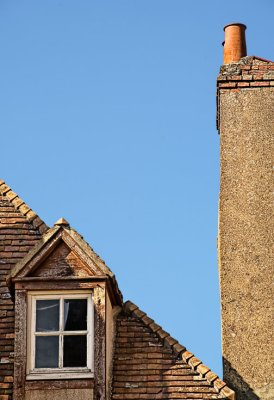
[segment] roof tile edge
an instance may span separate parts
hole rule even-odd
[[[41,234],[45,233],[49,228],[48,227],[32,209],[10,188],[1,178],[0,181],[0,194],[6,196],[9,201],[13,204],[15,208],[19,210],[22,215],[25,216],[29,223],[31,223],[35,229],[37,229],[40,233]]]

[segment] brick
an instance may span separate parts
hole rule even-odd
[[[259,65],[259,70],[265,70],[269,69],[269,65]]]
[[[204,375],[210,371],[210,369],[206,366],[203,364],[201,364],[197,366],[197,372],[198,372],[202,375]]]
[[[141,318],[145,316],[146,314],[137,308],[137,309],[134,310],[134,315],[139,318]]]
[[[182,354],[183,359],[187,362],[190,358],[194,356],[191,352],[187,351],[186,351],[183,353]]]
[[[6,194],[7,192],[11,190],[4,182],[1,186],[1,190],[2,194]]]
[[[151,331],[156,332],[162,328],[157,324],[154,322],[150,324],[149,323],[149,327],[153,330]]]
[[[30,221],[32,221],[35,217],[36,219],[37,215],[33,210],[29,209],[29,210],[26,214],[27,219]]]
[[[153,319],[149,318],[146,314],[143,318],[142,316],[142,321],[147,325],[148,325],[154,322]]]
[[[43,222],[37,215],[36,218],[35,217],[32,221],[32,225],[36,228],[37,228],[44,223]]]
[[[130,302],[127,302],[125,305],[126,311],[130,311],[131,312],[137,309],[138,307],[134,304]]]
[[[201,364],[201,361],[197,358],[194,356],[195,357],[191,357],[188,362],[188,363],[192,368],[196,368],[197,366]]]
[[[169,336],[164,339],[164,344],[170,346],[172,346],[176,344],[177,343],[179,342],[173,338]]]
[[[17,194],[15,193],[11,190],[9,190],[5,195],[6,198],[11,201],[17,197]]]
[[[242,80],[250,80],[250,82],[253,78],[253,76],[251,75],[242,75]]]
[[[220,394],[223,398],[231,400],[236,400],[235,393],[235,392],[226,386],[225,387],[221,389]]]
[[[210,382],[212,382],[218,378],[218,376],[214,373],[212,371],[208,371],[210,372],[206,373],[205,378]]]
[[[221,88],[231,88],[236,87],[236,82],[228,82],[224,83],[219,83],[218,87],[219,86]]]
[[[274,80],[274,74],[272,73],[270,74],[264,74],[263,77],[264,80]]]
[[[10,388],[10,384],[8,383],[1,383],[0,381],[0,388],[5,389],[6,389]]]
[[[16,198],[12,200],[12,204],[17,208],[19,208],[19,206],[20,206],[24,203],[20,198],[16,197]]]
[[[222,379],[216,378],[218,379],[214,380],[214,387],[220,391],[220,390],[226,386],[226,383],[221,380]]]
[[[161,338],[159,339],[163,339],[167,337],[168,335],[169,337],[169,333],[163,330],[164,329],[160,329],[157,331],[157,335]]]
[[[173,350],[177,353],[180,353],[186,350],[186,348],[178,343],[177,343],[172,346]]]
[[[22,203],[19,207],[20,212],[24,215],[31,210],[30,209],[25,203]]]
[[[249,87],[250,86],[250,82],[239,82],[237,86],[240,87]]]
[[[264,87],[269,86],[269,82],[267,81],[262,81],[258,82],[251,82],[250,85],[252,87]]]

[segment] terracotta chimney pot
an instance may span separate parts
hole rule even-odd
[[[230,63],[237,62],[243,57],[247,55],[245,35],[246,26],[241,23],[232,23],[224,27],[225,34],[224,49],[224,64],[228,64]]]

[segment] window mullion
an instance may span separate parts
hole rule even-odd
[[[63,336],[61,333],[59,336],[59,368],[63,369]]]
[[[63,296],[61,296],[60,301],[60,318],[59,327],[60,331],[59,340],[59,368],[63,368],[63,340],[64,322],[64,300]]]

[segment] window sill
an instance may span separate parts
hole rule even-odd
[[[92,372],[57,372],[53,373],[34,373],[28,374],[25,379],[29,381],[34,380],[60,380],[81,379],[89,379],[94,377],[94,373]]]
[[[59,380],[54,379],[48,380],[31,380],[25,381],[25,391],[41,390],[66,389],[91,389],[91,391],[94,387],[94,379],[92,378],[88,378],[84,379],[63,379]]]

